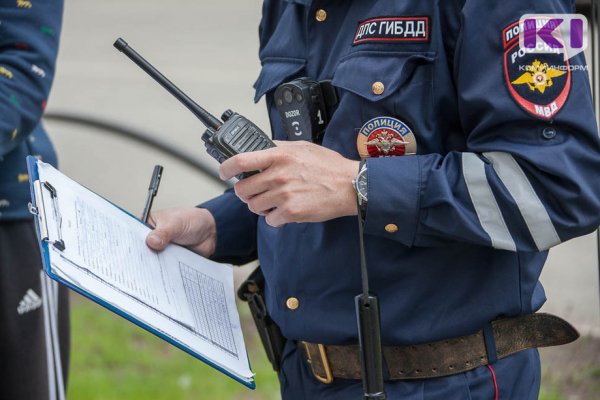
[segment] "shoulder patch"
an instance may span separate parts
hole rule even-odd
[[[518,42],[520,33],[522,28],[518,21],[517,21],[504,28],[502,33],[503,39],[503,45],[506,49],[511,43]]]
[[[382,42],[410,42],[425,43],[429,42],[430,34],[430,25],[428,16],[415,16],[411,17],[381,17],[373,18],[360,22],[356,31],[353,41],[353,45],[371,42],[375,43]]]
[[[563,54],[559,52],[555,53],[539,54],[520,48],[519,43],[520,26],[518,21],[503,29],[504,61],[503,59],[505,80],[510,94],[520,107],[533,116],[545,120],[551,120],[564,106],[570,92],[571,84],[571,72],[569,60],[564,60]]]

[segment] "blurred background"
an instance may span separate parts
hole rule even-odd
[[[50,99],[45,122],[59,154],[61,171],[134,214],[141,213],[152,169],[156,163],[166,167],[154,208],[195,205],[220,193],[223,187],[181,161],[153,148],[118,136],[107,130],[57,119],[61,115],[84,117],[116,124],[167,143],[193,158],[204,162],[216,171],[217,164],[205,152],[201,138],[204,128],[195,117],[135,65],[111,46],[117,37],[123,38],[207,110],[218,116],[227,108],[237,111],[267,131],[269,126],[264,103],[254,104],[252,86],[260,70],[258,55],[258,26],[262,4],[260,0],[180,1],[138,0],[79,0],[67,2],[56,78]],[[251,391],[85,299],[72,294],[72,366],[69,378],[68,398],[72,400],[153,399],[279,399],[276,378],[265,358],[245,303],[239,305],[252,364],[257,375],[258,390]],[[552,251],[542,277],[549,299],[543,310],[565,317],[579,329],[584,337],[571,345],[542,351],[544,373],[542,399],[600,399],[600,315],[599,282],[595,234],[563,244]],[[250,265],[236,271],[238,283],[251,269]]]

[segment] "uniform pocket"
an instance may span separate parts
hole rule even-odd
[[[256,91],[254,101],[258,102],[262,96],[271,91],[283,83],[290,80],[297,75],[300,71],[304,69],[306,63],[305,59],[282,57],[271,57],[263,59],[262,63],[262,68],[258,78],[254,85]]]
[[[433,72],[435,52],[405,52],[360,51],[352,53],[341,59],[334,73],[332,83],[338,90],[339,100],[338,107],[329,126],[337,132],[354,133],[354,138],[347,137],[341,138],[343,145],[329,142],[337,138],[326,134],[323,144],[338,148],[341,153],[350,156],[356,157],[357,141],[356,130],[361,128],[366,122],[378,117],[389,117],[397,119],[405,124],[418,136],[432,130],[431,118],[433,117]]]
[[[354,93],[372,102],[377,102],[385,99],[396,93],[404,84],[426,82],[430,76],[421,66],[431,64],[435,58],[435,53],[431,52],[418,53],[392,52],[361,51],[352,53],[341,60],[336,69],[333,80],[333,85]],[[374,87],[375,83],[380,83],[384,86]]]

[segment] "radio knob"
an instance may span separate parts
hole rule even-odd
[[[225,122],[231,118],[233,116],[234,112],[232,110],[228,109],[229,110],[224,111],[221,117],[221,119]]]

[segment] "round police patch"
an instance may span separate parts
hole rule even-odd
[[[416,138],[410,128],[403,122],[395,118],[389,117],[376,117],[366,122],[359,131],[357,138],[357,148],[359,153],[362,158],[370,157],[399,156],[416,154],[417,146]]]
[[[528,113],[541,119],[550,120],[560,111],[565,104],[569,94],[571,85],[571,71],[569,60],[565,60],[563,54],[558,51],[554,53],[539,53],[520,47],[518,37],[523,28],[519,25],[519,21],[507,26],[503,32],[505,49],[504,58],[504,73],[507,86],[511,95],[519,105]]]

